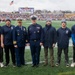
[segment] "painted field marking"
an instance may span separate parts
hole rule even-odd
[[[73,75],[74,74],[75,75],[75,72],[69,71],[71,72],[66,72],[60,73],[57,75]]]

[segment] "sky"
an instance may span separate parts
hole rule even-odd
[[[12,0],[0,0],[0,11],[7,11],[5,12],[17,11],[19,7],[32,7],[36,10],[39,9],[43,10],[46,9],[51,11],[56,10],[68,10],[75,11],[75,0],[13,0],[14,1],[13,5],[10,6],[10,3]]]

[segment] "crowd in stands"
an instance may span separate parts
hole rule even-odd
[[[69,20],[75,20],[75,14],[70,13],[70,14],[65,13],[67,14],[61,13],[51,13],[53,12],[49,13],[45,12],[47,13],[34,13],[38,18],[38,20],[45,20],[49,18],[52,20],[60,20],[64,19]],[[0,12],[0,21],[5,21],[5,19],[10,18],[11,20],[15,20],[19,17],[20,17],[24,20],[30,20],[30,16],[33,14],[23,13],[21,13],[17,12],[19,13],[6,12]]]

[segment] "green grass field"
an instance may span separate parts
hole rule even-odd
[[[50,67],[50,63],[48,66],[44,67],[42,62],[42,64],[39,64],[41,65],[37,68],[33,68],[32,69],[31,64],[26,66],[23,66],[19,68],[17,67],[13,68],[12,65],[11,61],[10,64],[11,65],[5,68],[0,68],[0,75],[75,75],[75,68],[70,68],[72,67],[66,68],[65,66],[64,57],[64,53],[62,53],[62,58],[61,65],[58,67],[52,67],[54,68]],[[31,50],[27,49],[25,51],[25,56],[26,62],[30,62],[31,60],[31,56],[30,51]],[[61,28],[61,22],[59,21],[53,21],[53,25],[57,30],[60,26]],[[73,21],[68,21],[67,23],[67,27],[71,28],[72,26],[73,24],[74,26],[75,22]],[[43,48],[41,51],[40,60],[43,61],[44,61],[44,53]],[[29,21],[23,21],[23,25],[27,27],[29,26],[31,22]],[[72,51],[73,53],[72,47],[69,47],[69,58],[72,58],[72,53],[73,55]],[[56,64],[57,54],[57,48],[54,49],[55,62]],[[38,21],[38,23],[42,25],[43,28],[45,25],[45,21]],[[15,21],[12,21],[12,24],[17,25]],[[4,23],[0,23],[1,26],[5,24]],[[72,61],[73,60],[70,60],[70,65]],[[5,63],[5,60],[4,61]]]

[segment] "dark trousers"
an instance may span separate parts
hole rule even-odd
[[[49,48],[50,52],[50,65],[53,66],[54,64],[54,52],[53,48]],[[44,47],[45,59],[45,64],[48,64],[48,47]]]
[[[10,59],[9,52],[10,51],[11,52],[11,56],[13,64],[15,64],[15,53],[14,46],[12,45],[6,45],[4,46],[5,52],[5,54],[6,64],[9,64]]]
[[[3,62],[3,49],[4,48],[0,47],[0,62]]]
[[[16,60],[17,67],[18,66],[25,65],[24,55],[24,51],[25,47],[17,47],[19,48],[15,48]]]
[[[41,48],[40,43],[39,41],[34,42],[36,41],[30,41],[30,46],[32,59],[33,65],[39,65],[40,57],[40,52]]]
[[[73,46],[73,62],[75,62],[75,46]]]
[[[65,63],[69,63],[68,52],[68,48],[63,48],[65,49],[61,48],[58,47],[58,53],[57,51],[58,58],[57,56],[57,61],[60,65],[61,58],[62,50],[64,50],[65,58]]]

